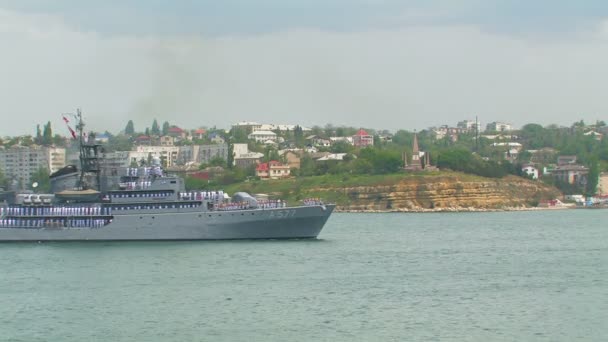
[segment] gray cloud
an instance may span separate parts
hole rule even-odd
[[[150,125],[153,118],[189,127],[202,125],[224,127],[241,120],[312,125],[333,124],[395,129],[420,129],[431,125],[448,124],[478,115],[483,122],[502,120],[519,125],[529,122],[568,124],[579,119],[590,121],[606,118],[607,106],[602,95],[608,67],[604,62],[608,56],[608,26],[602,25],[576,35],[547,41],[487,33],[473,26],[418,27],[350,32],[332,32],[308,29],[253,35],[210,38],[196,35],[167,36],[101,35],[94,32],[81,32],[65,24],[61,17],[0,11],[0,76],[0,114],[12,123],[0,126],[0,135],[32,133],[36,124],[52,120],[57,130],[61,124],[59,113],[83,106],[91,129],[119,131],[131,117],[139,128]]]

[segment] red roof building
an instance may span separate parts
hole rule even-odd
[[[168,129],[167,135],[174,137],[177,137],[184,138],[186,134],[186,132],[182,129],[176,126],[173,126]]]
[[[193,131],[192,132],[193,137],[197,139],[202,139],[206,133],[206,130],[201,128],[200,128]]]
[[[256,176],[257,176],[263,179],[275,179],[282,178],[290,176],[290,167],[275,160],[265,163],[261,163],[257,165],[256,170]]]
[[[369,135],[365,130],[361,129],[352,137],[353,139],[353,145],[357,147],[362,147],[373,146],[374,142],[373,141],[373,136]]]

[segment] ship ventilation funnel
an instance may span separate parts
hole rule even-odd
[[[238,192],[233,195],[232,200],[234,202],[239,202],[246,203],[250,206],[248,207],[256,208],[258,207],[258,203],[256,199],[249,194],[245,192]]]

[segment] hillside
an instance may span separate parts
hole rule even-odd
[[[520,207],[534,207],[541,200],[557,198],[561,196],[558,190],[538,182],[512,176],[508,176],[500,179],[479,177],[455,172],[428,172],[430,173],[380,175],[372,176],[329,175],[313,177],[247,182],[231,185],[226,190],[230,193],[237,191],[245,191],[256,194],[261,193],[282,198],[293,204],[305,198],[317,197],[329,202],[338,204],[338,210],[353,211],[412,211],[429,209],[440,210],[501,209]]]

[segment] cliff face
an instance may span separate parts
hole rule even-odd
[[[437,210],[499,209],[536,206],[540,200],[556,198],[562,196],[555,188],[549,187],[541,183],[516,177],[508,177],[500,179],[467,180],[457,176],[425,177],[421,177],[404,179],[394,184],[374,186],[354,186],[350,187],[317,189],[323,191],[342,192],[342,200],[338,200],[338,210],[367,211],[401,211],[430,209]]]

